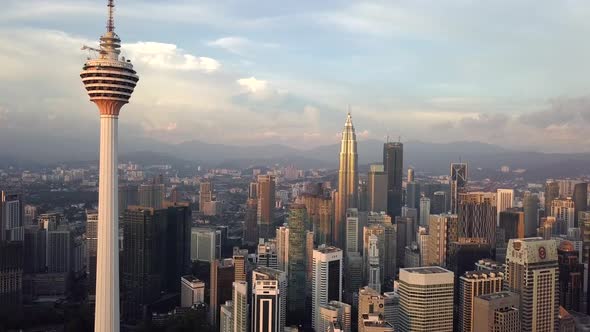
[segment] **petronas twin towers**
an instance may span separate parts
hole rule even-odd
[[[358,208],[358,160],[356,136],[350,112],[348,112],[346,121],[342,135],[341,149],[340,154],[340,163],[338,181],[338,191],[335,198],[335,218],[333,234],[333,244],[340,248],[344,248],[345,236],[344,232],[345,226],[346,212],[348,208]]]

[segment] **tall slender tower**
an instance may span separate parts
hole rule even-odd
[[[344,249],[344,228],[347,208],[356,208],[358,204],[358,161],[356,137],[351,115],[349,111],[347,117],[342,135],[342,139],[340,157],[340,163],[338,185],[336,213],[333,231],[333,242],[335,246]]]
[[[119,56],[121,40],[114,31],[114,21],[113,17],[114,1],[108,0],[108,17],[106,33],[100,37],[100,50],[97,58],[88,60],[84,65],[81,77],[91,101],[95,103],[99,109],[100,117],[99,203],[96,287],[95,332],[117,332],[120,328],[119,294],[118,199],[117,155],[118,151],[118,116],[122,106],[128,102],[139,78],[130,62]]]

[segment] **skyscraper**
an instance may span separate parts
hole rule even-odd
[[[496,207],[488,203],[483,203],[461,202],[458,207],[459,237],[478,238],[482,238],[493,248],[495,248],[495,244],[497,219]]]
[[[497,223],[499,224],[500,217],[500,213],[510,208],[512,208],[514,199],[514,190],[512,189],[498,189],[497,192]]]
[[[215,260],[221,258],[221,236],[222,238],[221,230],[213,228],[203,227],[193,227],[191,230],[190,257],[191,261],[200,261],[212,263]]]
[[[383,160],[384,170],[387,175],[387,191],[388,189],[387,197],[387,213],[393,218],[401,215],[402,199],[402,186],[403,178],[402,180],[403,166],[403,144],[400,142],[385,142],[383,149]]]
[[[402,332],[428,332],[432,331],[443,332],[449,332],[453,331],[453,289],[454,278],[453,273],[440,267],[434,266],[416,268],[400,269],[399,285],[400,303],[400,315],[399,330]]]
[[[559,245],[557,250],[559,269],[559,291],[560,305],[567,310],[572,310],[577,312],[581,312],[581,296],[583,295],[584,281],[584,265],[580,263],[578,259],[579,255],[570,241],[564,240]]]
[[[586,212],[581,211],[579,214],[579,224],[582,231],[582,241],[583,245],[582,254],[582,259],[581,263],[587,264],[590,260],[590,212],[586,211]]]
[[[297,324],[304,320],[305,307],[306,285],[306,231],[308,227],[307,217],[307,213],[304,205],[300,204],[291,205],[288,217],[288,243],[287,262],[288,288],[287,287],[288,297],[287,313],[288,324]]]
[[[465,192],[467,186],[468,172],[467,163],[451,163],[450,170],[450,207],[451,213],[457,213],[458,209],[459,201],[459,194]]]
[[[190,307],[195,304],[204,303],[205,283],[198,279],[192,275],[186,275],[181,278],[181,307]]]
[[[163,207],[165,196],[165,189],[163,183],[157,183],[157,179],[153,179],[152,183],[144,184],[140,185],[138,189],[138,195],[139,205],[143,207],[150,208],[159,209]]]
[[[376,212],[387,211],[387,173],[384,172],[384,168],[382,164],[374,164],[370,166],[370,170],[368,174],[367,188],[368,192],[368,211],[372,211]]]
[[[554,331],[558,328],[559,298],[558,281],[559,276],[556,240],[544,240],[540,238],[526,238],[524,239],[513,239],[509,241],[506,262],[506,281],[508,290],[520,294],[521,331],[528,332],[547,332]]]
[[[559,183],[551,181],[547,181],[545,185],[545,190],[544,194],[545,202],[545,211],[546,215],[549,215],[549,211],[551,211],[552,201],[559,198],[560,196],[560,192]]]
[[[567,234],[567,229],[574,228],[575,211],[574,202],[570,197],[565,199],[553,199],[550,206],[551,210],[549,215],[555,217],[559,223],[560,220],[567,228],[565,231],[559,234]]]
[[[4,240],[9,241],[24,241],[24,230],[23,219],[24,215],[23,204],[20,195],[16,194],[10,194],[0,190],[0,241]]]
[[[459,277],[459,290],[458,331],[463,332],[475,332],[479,331],[474,328],[474,298],[478,296],[502,291],[503,283],[504,273],[500,271],[469,271]]]
[[[249,320],[248,293],[248,283],[245,281],[237,281],[232,283],[233,322],[234,326],[233,331],[236,332],[249,332],[249,325],[248,327]]]
[[[96,261],[98,236],[97,232],[98,228],[98,213],[95,211],[86,210],[86,232],[87,254],[88,278],[88,291],[91,295],[95,295],[96,285],[96,267],[97,259]]]
[[[342,282],[343,276],[342,251],[340,248],[323,246],[313,251],[312,296],[312,327],[316,329],[319,327],[320,317],[320,306],[328,304],[331,301],[342,301]]]
[[[282,331],[286,323],[287,285],[286,273],[282,271],[265,267],[257,267],[252,274],[252,314],[251,323],[253,332],[278,332]]]
[[[258,240],[257,214],[257,206],[258,202],[257,199],[249,198],[246,203],[245,219],[244,224],[244,231],[243,242],[246,244],[256,244]]]
[[[350,112],[348,113],[343,132],[341,145],[338,184],[338,190],[336,198],[335,215],[334,226],[332,230],[333,244],[340,248],[344,248],[344,227],[347,208],[358,208],[358,161],[356,136]]]
[[[257,218],[257,222],[259,234],[259,238],[269,239],[274,237],[274,224],[275,196],[275,175],[258,175],[258,189]]]
[[[518,294],[507,292],[498,292],[496,293],[486,294],[474,298],[473,305],[473,331],[482,332],[521,332],[520,325],[519,298]]]
[[[369,236],[368,261],[368,269],[367,273],[368,277],[368,286],[373,289],[380,293],[381,291],[380,259],[379,255],[378,240],[377,236],[373,235]]]
[[[0,320],[4,322],[9,321],[9,317],[19,319],[22,313],[23,289],[23,268],[24,264],[23,247],[23,241],[4,241],[0,240]]]
[[[317,331],[334,331],[330,328],[332,328],[339,325],[341,332],[351,332],[351,311],[352,309],[350,305],[339,301],[330,301],[328,304],[320,306],[320,317],[319,326]]]
[[[431,206],[431,202],[429,198],[425,197],[421,197],[420,200],[419,226],[427,226],[429,221],[430,212]]]
[[[81,77],[91,100],[96,104],[100,112],[100,150],[99,173],[100,180],[99,189],[99,208],[97,264],[97,281],[95,315],[95,332],[116,332],[120,330],[119,296],[119,275],[118,178],[118,115],[123,105],[127,103],[139,78],[136,74],[130,61],[119,58],[121,41],[115,32],[113,14],[114,0],[108,0],[108,11],[107,32],[100,37],[100,52],[98,58],[88,60],[84,65]]]
[[[207,203],[210,203],[212,200],[212,186],[210,181],[203,181],[200,183],[199,190],[199,211],[201,212],[205,211]]]
[[[365,330],[363,324],[363,315],[384,314],[385,308],[385,298],[381,295],[379,291],[373,288],[369,287],[365,287],[359,290],[358,303],[358,332],[364,332]]]
[[[587,211],[588,207],[587,201],[588,197],[588,183],[583,182],[575,184],[574,189],[573,197],[575,210],[575,216],[574,214],[575,222],[574,221],[575,227],[581,227],[578,222],[579,212],[583,211]]]
[[[445,213],[448,211],[447,206],[447,193],[443,191],[436,191],[435,193],[434,191],[431,201],[431,212],[434,214],[440,214]]]
[[[233,295],[232,286],[235,279],[234,273],[235,271],[232,259],[226,259],[222,260],[215,260],[211,263],[210,274],[210,294],[209,317],[209,323],[215,328],[221,327],[219,309],[220,311],[220,304],[231,300]],[[232,316],[233,314],[233,306],[232,308]]]
[[[525,237],[531,237],[536,235],[536,230],[539,225],[539,200],[538,196],[528,191],[524,193],[523,202],[523,206],[525,221]]]

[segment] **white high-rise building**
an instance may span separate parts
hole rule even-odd
[[[419,225],[422,226],[427,226],[429,221],[431,204],[430,199],[427,197],[421,197],[420,200],[420,216]]]
[[[100,143],[98,212],[99,216],[98,231],[97,268],[95,319],[95,332],[116,332],[120,331],[119,288],[119,243],[118,184],[118,117],[122,106],[128,103],[139,77],[134,70],[130,61],[120,57],[121,40],[115,32],[113,14],[114,0],[108,0],[108,12],[107,31],[100,37],[100,51],[97,58],[91,59],[86,62],[80,75],[85,86],[91,101],[96,104],[100,112]]]
[[[565,199],[554,199],[551,203],[551,208],[550,215],[556,218],[557,220],[562,221],[567,225],[567,229],[574,228],[575,226],[574,220],[575,218],[575,208],[574,201],[570,198]]]
[[[220,306],[220,323],[219,327],[220,327],[219,331],[222,332],[233,332],[234,330],[233,313],[233,305],[232,301],[226,301],[226,303]]]
[[[0,240],[13,241],[24,241],[23,210],[23,206],[19,194],[9,194],[1,190],[0,195]]]
[[[319,326],[315,331],[330,331],[331,326],[339,326],[342,332],[351,332],[351,313],[352,309],[350,305],[339,301],[330,301],[328,304],[320,306],[320,315]]]
[[[252,312],[251,323],[253,332],[282,332],[286,324],[286,304],[287,284],[286,273],[277,269],[262,267],[258,267],[252,273]]]
[[[346,239],[345,247],[346,253],[360,252],[359,239],[359,232],[362,228],[362,219],[359,215],[359,212],[357,208],[349,208],[346,212],[346,229],[345,233]]]
[[[381,292],[380,266],[379,250],[378,245],[378,237],[374,235],[370,235],[369,238],[368,263],[370,264],[365,268],[368,268],[368,274],[369,278],[368,282],[368,286],[373,289],[379,293]]]
[[[190,307],[195,304],[200,303],[204,303],[205,283],[198,279],[194,276],[190,275],[185,276],[181,277],[181,307]]]
[[[316,329],[319,327],[320,315],[320,306],[328,304],[331,301],[342,301],[342,274],[343,270],[342,257],[342,252],[339,248],[327,246],[322,246],[317,249],[313,250],[312,290],[312,327]]]
[[[287,272],[288,265],[289,259],[289,228],[286,226],[282,226],[276,230],[276,236],[277,257],[278,263],[278,269]]]
[[[248,332],[249,315],[248,296],[248,283],[244,281],[237,281],[232,283],[232,292],[233,314],[233,332]]]
[[[454,276],[454,273],[437,266],[400,269],[399,280],[400,308],[400,314],[399,331],[404,332],[430,332],[434,331],[441,332],[453,332],[453,326]]]
[[[514,190],[512,189],[498,189],[497,192],[497,197],[496,201],[497,207],[497,225],[499,225],[500,212],[506,211],[508,209],[513,207],[514,201]]]
[[[221,259],[221,231],[213,228],[203,227],[193,227],[191,230],[191,261],[199,261],[212,263],[215,259]]]

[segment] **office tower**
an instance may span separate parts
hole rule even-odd
[[[28,226],[36,224],[36,220],[38,212],[37,207],[33,205],[28,205],[28,204],[24,206],[24,211],[23,224],[24,226]]]
[[[200,183],[199,190],[199,211],[203,212],[205,210],[205,206],[212,201],[213,196],[212,193],[212,185],[210,181],[204,181]]]
[[[157,182],[154,178],[153,183],[139,185],[138,194],[139,205],[143,207],[158,209],[162,208],[164,203],[165,195],[165,188],[163,183],[155,183]]]
[[[357,192],[358,192],[357,207],[359,210],[364,212],[369,211],[368,209],[369,199],[368,186],[367,179],[364,178],[359,176],[359,180]]]
[[[279,269],[276,240],[268,242],[258,244],[256,255],[257,256],[256,263],[257,267],[269,267],[275,269]]]
[[[575,184],[574,189],[573,196],[575,212],[574,217],[574,221],[575,227],[582,227],[578,222],[579,212],[588,210],[588,206],[587,202],[588,196],[588,183],[584,182]]]
[[[360,288],[363,284],[364,266],[363,258],[359,252],[355,252],[353,253],[347,253],[345,260],[345,272],[346,278],[344,279],[345,293],[346,299],[344,300],[348,303],[354,303],[354,295]]]
[[[399,326],[399,302],[400,298],[396,288],[391,292],[387,292],[383,293],[384,302],[384,306],[383,317],[386,321],[390,322],[397,329],[399,329],[398,324]]]
[[[536,235],[536,230],[538,226],[539,214],[539,200],[538,196],[527,191],[524,193],[523,202],[523,207],[525,219],[525,237],[531,237]]]
[[[215,260],[221,258],[221,230],[204,227],[191,227],[191,240],[190,247],[191,253],[190,255],[191,261],[200,261],[212,263]]]
[[[319,327],[320,315],[320,306],[327,304],[332,300],[342,301],[342,279],[343,277],[342,250],[335,247],[330,247],[322,246],[313,251],[313,274],[312,291],[312,327],[317,329]]]
[[[405,206],[412,209],[418,209],[419,207],[419,200],[421,196],[421,187],[419,183],[413,182],[408,182],[406,185],[406,191]]]
[[[455,303],[458,304],[459,302],[458,292],[459,288],[459,277],[463,275],[465,272],[473,270],[476,262],[482,259],[491,258],[491,252],[490,245],[480,238],[459,238],[459,241],[450,242],[448,246],[446,268],[454,273],[455,277]]]
[[[432,266],[434,267],[425,267],[404,269],[400,269],[399,285],[400,303],[400,312],[399,331],[403,332],[416,331],[453,331],[453,304],[454,278],[453,273],[440,267]]]
[[[257,222],[259,234],[259,238],[269,239],[274,237],[274,211],[276,202],[275,193],[275,175],[259,175],[257,180],[258,182],[258,187]]]
[[[88,278],[88,290],[89,294],[94,295],[96,288],[96,262],[98,235],[97,233],[98,229],[98,215],[97,211],[91,210],[86,210],[86,234],[87,256]]]
[[[492,206],[497,207],[498,201],[498,196],[496,192],[474,191],[470,192],[459,193],[459,200],[458,204],[465,203],[484,204],[488,204]]]
[[[362,325],[363,331],[368,332],[394,332],[394,328],[393,325],[383,319],[382,315],[370,314],[365,314],[362,318],[363,320]]]
[[[276,234],[277,259],[278,263],[278,269],[285,272],[288,272],[289,245],[289,228],[285,226],[282,226],[277,229]]]
[[[257,199],[258,197],[258,182],[252,182],[249,184],[248,193],[248,199]]]
[[[405,258],[405,247],[413,241],[415,237],[416,231],[416,223],[415,219],[406,217],[396,217],[395,221],[396,227],[396,262],[398,266],[403,265]]]
[[[417,224],[418,221],[418,209],[416,208],[410,208],[406,206],[403,206],[401,209],[401,217],[405,218],[409,218],[413,219]],[[400,217],[399,216],[394,219],[395,220]]]
[[[551,205],[550,216],[555,217],[558,221],[562,221],[564,225],[567,225],[567,229],[573,228],[575,227],[574,218],[575,214],[575,210],[574,201],[569,197],[565,199],[552,199]],[[560,234],[567,234],[564,232]]]
[[[50,273],[69,273],[72,268],[72,259],[73,237],[70,230],[60,228],[59,230],[55,230],[47,231],[47,254],[46,258],[47,266],[47,271]]]
[[[0,190],[0,241],[24,241],[24,233],[23,216],[24,214],[22,201],[20,195],[16,194],[10,194]]]
[[[13,319],[20,318],[22,312],[23,290],[23,268],[24,264],[23,247],[23,241],[8,241],[0,240],[0,321],[9,321],[9,318]],[[31,257],[27,257],[29,260]]]
[[[382,224],[371,224],[363,228],[363,260],[365,280],[369,280],[367,275],[369,263],[369,239],[371,235],[375,235],[378,239],[379,260],[380,276],[381,284],[386,279],[394,278],[397,266],[398,266],[396,261],[398,248],[395,246],[399,243],[397,233],[394,225]]]
[[[306,298],[309,298],[311,296],[312,286],[312,274],[313,264],[314,236],[313,231],[306,231],[306,244],[305,242],[306,253]]]
[[[387,213],[383,211],[381,212],[369,212],[369,213],[365,215],[361,213],[362,219],[367,222],[365,223],[368,224],[385,224],[390,225],[392,224],[392,220],[390,216],[386,214]]]
[[[402,199],[402,195],[403,191],[402,186],[403,178],[402,180],[403,166],[403,144],[400,142],[385,142],[383,149],[383,160],[384,170],[387,175],[387,184],[388,196],[387,213],[393,218],[401,215]]]
[[[332,240],[334,213],[334,203],[330,197],[318,197],[319,202],[318,207],[319,225],[319,229],[315,231],[318,244],[330,244]]]
[[[249,315],[248,300],[248,283],[245,281],[237,281],[232,284],[233,321],[234,327],[233,332],[248,332]]]
[[[414,169],[410,167],[408,169],[407,180],[408,184],[410,182],[414,182]]]
[[[220,310],[219,329],[220,332],[234,332],[233,311],[233,303],[230,299],[220,306]]]
[[[458,207],[459,237],[482,238],[494,249],[496,241],[495,241],[497,218],[496,207],[487,203],[483,203],[461,202]]]
[[[363,315],[384,314],[384,307],[385,300],[378,290],[370,287],[365,287],[359,290],[358,301],[358,331],[361,332],[365,331],[363,323]]]
[[[320,306],[320,318],[317,331],[332,331],[330,328],[336,325],[340,327],[340,331],[345,332],[351,332],[352,329],[351,324],[351,317],[352,307],[348,304],[338,301],[330,301],[328,304]]]
[[[257,199],[249,198],[246,203],[246,207],[244,223],[244,228],[243,243],[251,245],[257,243],[258,239],[257,216]]]
[[[451,163],[450,170],[450,207],[451,213],[458,213],[459,203],[459,194],[466,192],[468,173],[467,163]]]
[[[253,332],[277,332],[282,331],[286,323],[287,287],[287,278],[285,272],[275,269],[264,267],[257,267],[252,274],[252,314],[251,323]]]
[[[23,268],[25,274],[41,273],[46,271],[46,242],[47,238],[46,231],[36,225],[25,227],[24,254],[25,259]],[[89,283],[89,287],[88,291],[92,294],[94,294],[92,287],[94,285]],[[94,263],[94,272],[96,267]]]
[[[545,200],[545,210],[547,214],[549,210],[550,211],[551,211],[552,201],[559,198],[560,196],[559,184],[556,182],[550,182],[548,181],[545,186],[544,198]]]
[[[449,243],[449,231],[450,221],[453,217],[453,215],[431,215],[429,221],[429,231],[427,248],[428,250],[428,260],[422,263],[425,265],[432,265],[445,266],[446,264],[447,252]]]
[[[541,332],[555,331],[558,325],[559,297],[558,283],[559,273],[556,241],[537,238],[526,238],[524,239],[513,239],[509,240],[506,262],[506,282],[508,290],[520,294],[521,331],[536,331]]]
[[[46,214],[41,214],[38,218],[38,223],[41,228],[47,230],[55,230],[60,225],[63,218],[63,216],[59,213],[44,213]]]
[[[442,214],[447,212],[447,193],[443,191],[437,191],[433,193],[433,196],[431,200],[431,210],[432,214]]]
[[[582,231],[582,241],[583,245],[582,254],[582,258],[581,263],[585,264],[589,263],[590,255],[590,212],[579,211],[579,215],[579,219],[578,219],[580,227]]]
[[[384,166],[381,164],[374,164],[370,165],[370,169],[368,175],[367,187],[368,193],[368,211],[372,211],[376,212],[387,211],[387,175],[384,170]]]
[[[190,252],[191,238],[191,226],[192,220],[191,210],[188,203],[173,203],[161,211],[165,214],[164,222],[158,231],[160,246],[160,252],[163,261],[162,270],[163,286],[165,291],[170,292],[180,292],[180,286],[178,282],[180,277],[190,272],[191,266]]]
[[[512,189],[498,189],[497,192],[497,221],[499,224],[500,214],[500,213],[508,209],[513,207],[514,197],[514,190]]]
[[[233,254],[232,258],[234,263],[234,279],[236,282],[241,281],[246,281],[247,269],[247,265],[246,267],[247,262],[248,250],[246,249],[240,249],[234,246],[233,250]],[[235,301],[234,304],[235,306]]]
[[[431,204],[430,199],[426,197],[421,197],[420,200],[419,226],[427,226],[428,224],[430,214]]]
[[[510,239],[517,238],[525,238],[525,213],[514,208],[510,208],[503,211],[499,213],[499,227],[504,230],[506,242]]]
[[[345,249],[346,253],[360,252],[361,248],[359,242],[360,234],[365,224],[363,216],[359,213],[358,209],[354,208],[349,208],[346,213],[346,238]]]
[[[235,272],[232,259],[226,259],[222,260],[215,260],[211,263],[210,274],[210,294],[209,317],[209,323],[215,328],[220,327],[219,310],[219,304],[227,301],[231,301],[233,294],[233,290],[232,286],[235,279],[234,272]]]
[[[502,271],[469,271],[459,277],[459,290],[458,331],[465,332],[478,332],[474,327],[474,298],[478,296],[502,291],[504,274]]]
[[[378,238],[374,234],[369,236],[368,261],[368,269],[367,273],[368,277],[368,286],[373,289],[380,293],[381,291],[380,261],[380,258],[378,246]]]
[[[518,294],[503,291],[479,296],[474,298],[473,303],[473,331],[482,332],[520,332],[520,316],[519,303],[520,298]]]
[[[186,275],[181,277],[181,307],[191,307],[196,304],[204,303],[205,296],[204,298],[205,291],[205,283],[192,275]]]
[[[306,287],[306,231],[308,226],[307,217],[307,213],[304,205],[300,204],[293,204],[290,209],[288,217],[288,250],[287,259],[288,293],[287,318],[289,324],[294,323],[296,324],[304,320]]]
[[[346,212],[348,208],[358,208],[358,164],[357,145],[355,132],[350,112],[348,113],[342,136],[338,182],[338,191],[336,195],[335,213],[334,226],[332,232],[333,239],[332,243],[339,248],[344,248],[344,227]]]
[[[579,255],[570,241],[565,240],[560,243],[557,250],[559,269],[559,293],[560,305],[567,310],[572,310],[577,312],[581,312],[581,297],[583,293],[584,280],[584,265],[580,263],[578,259]]]

